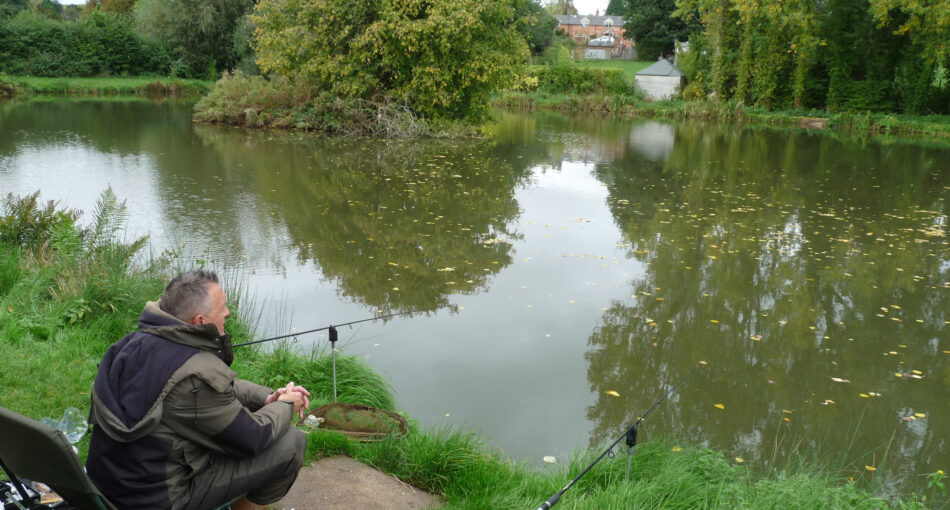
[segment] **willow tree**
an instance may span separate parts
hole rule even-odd
[[[341,97],[384,102],[393,100],[404,103],[419,115],[432,118],[464,118],[477,120],[487,112],[490,93],[514,83],[528,55],[526,43],[517,30],[511,3],[505,0],[381,0],[374,2],[350,0],[261,0],[255,8],[257,62],[263,71],[300,80]]]

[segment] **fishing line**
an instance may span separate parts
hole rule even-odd
[[[653,406],[637,419],[635,423],[622,435],[619,437],[586,468],[559,491],[542,504],[537,510],[548,510],[556,504],[564,493],[568,490],[600,461],[606,456],[613,457],[614,453],[613,451],[620,441],[626,438],[626,443],[628,447],[627,480],[629,477],[630,456],[636,443],[637,430],[644,419],[648,416],[692,375],[695,370],[695,366],[685,377],[653,404]]]
[[[359,320],[318,328],[271,337],[232,345],[232,347],[238,347],[257,344],[288,338],[295,337],[306,334],[333,329],[337,327],[342,327],[372,321],[388,319],[394,317],[406,315],[411,315],[413,311],[401,312]]]
[[[282,335],[233,345],[232,348],[263,343],[292,337],[295,344],[299,335],[327,330],[331,347],[334,403],[338,403],[336,359],[336,343],[338,340],[338,332],[337,327],[350,326],[371,321],[382,320],[398,316],[407,315],[413,313],[410,311],[406,312],[401,312],[359,320],[349,322],[335,325]],[[362,325],[357,331],[361,329]]]

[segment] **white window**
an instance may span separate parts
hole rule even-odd
[[[581,22],[582,26],[586,28],[587,27],[589,26],[590,22],[589,18],[588,17],[584,17]]]
[[[614,23],[612,19],[613,18],[607,17],[605,21],[605,26],[607,27],[611,27],[615,24]]]

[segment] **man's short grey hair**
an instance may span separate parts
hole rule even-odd
[[[160,309],[186,322],[190,321],[195,315],[208,313],[212,305],[210,301],[209,284],[219,284],[218,276],[212,271],[200,269],[177,276],[168,283],[159,302]]]

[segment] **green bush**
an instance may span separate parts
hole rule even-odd
[[[111,75],[167,74],[171,64],[167,50],[156,43],[147,41],[134,30],[129,18],[97,11],[90,13],[76,22],[64,22],[53,20],[33,12],[21,11],[17,16],[7,20],[0,19],[0,71],[8,74],[51,77],[73,76],[80,77]]]
[[[533,66],[529,67],[529,73],[537,77],[537,89],[541,92],[571,94],[631,94],[632,90],[624,77],[622,69],[603,69],[583,67],[570,62],[561,64],[541,66]]]

